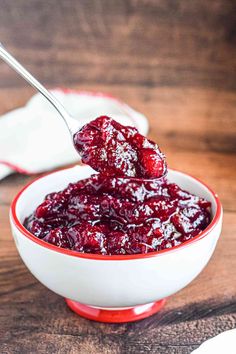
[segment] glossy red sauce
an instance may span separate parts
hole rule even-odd
[[[104,255],[146,253],[172,247],[188,240],[197,235],[210,224],[210,202],[183,190],[174,183],[169,183],[165,176],[167,169],[164,155],[160,151],[158,145],[139,134],[135,128],[122,126],[110,118],[102,116],[84,126],[74,137],[74,143],[82,158],[82,161],[88,164],[99,173],[70,185],[62,191],[49,194],[33,213],[24,221],[24,226],[37,237],[57,246],[74,250],[80,252],[95,253]]]

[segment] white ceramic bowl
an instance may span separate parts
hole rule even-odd
[[[32,274],[43,284],[56,293],[66,298],[69,306],[76,312],[91,319],[110,322],[119,322],[130,321],[143,318],[157,311],[164,303],[163,299],[175,293],[190,283],[202,270],[206,265],[214,250],[221,231],[222,223],[222,207],[216,194],[202,182],[184,173],[170,170],[168,174],[169,180],[175,182],[181,187],[212,202],[212,222],[203,232],[191,240],[173,248],[147,254],[112,256],[108,256],[89,254],[82,254],[77,252],[56,247],[37,238],[24,228],[22,224],[24,220],[43,200],[46,194],[63,189],[70,183],[90,176],[93,170],[86,166],[77,166],[72,168],[51,173],[34,181],[21,190],[12,203],[10,214],[11,227],[15,242],[21,257]]]

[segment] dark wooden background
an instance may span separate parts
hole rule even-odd
[[[204,180],[218,192],[224,207],[224,223],[223,232],[215,253],[209,264],[197,279],[185,289],[169,299],[165,308],[159,313],[145,320],[133,324],[113,325],[100,324],[80,318],[67,309],[62,299],[39,284],[27,270],[18,256],[10,232],[8,220],[8,211],[11,200],[18,190],[33,177],[13,175],[0,182],[0,353],[7,353],[189,353],[206,339],[236,325],[236,130],[236,1],[232,0],[92,0],[16,0],[0,0],[0,41],[41,80],[50,87],[59,86],[110,92],[147,115],[150,121],[150,136],[158,142],[166,153],[170,166],[190,173]],[[0,64],[0,114],[24,104],[34,91],[1,61]]]

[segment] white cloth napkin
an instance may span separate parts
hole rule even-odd
[[[199,348],[193,351],[192,354],[236,354],[236,329],[232,329],[224,332],[206,341],[202,344],[201,344]]]
[[[35,94],[24,107],[12,111],[0,117],[0,179],[16,171],[28,174],[32,174],[54,169],[65,165],[74,163],[79,160],[79,156],[74,149],[71,138],[64,123],[55,110],[40,94]],[[100,93],[85,92],[66,89],[56,89],[51,91],[61,102],[72,116],[81,122],[81,126],[87,122],[101,115],[108,115],[125,125],[135,126],[144,136],[148,130],[148,121],[143,115],[137,112],[122,102],[108,95]]]

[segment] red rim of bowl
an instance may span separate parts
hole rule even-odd
[[[58,171],[54,171],[46,174],[35,179],[22,188],[13,200],[10,207],[10,210],[14,224],[19,231],[25,236],[32,241],[50,250],[58,252],[67,255],[76,257],[89,259],[96,260],[134,260],[153,257],[160,256],[168,252],[172,252],[182,248],[188,246],[205,237],[210,233],[219,221],[222,215],[222,207],[218,195],[213,192],[214,191],[199,179],[188,174],[174,169],[169,169],[182,174],[192,178],[196,181],[203,185],[211,194],[216,204],[216,211],[214,216],[211,222],[206,229],[191,239],[181,244],[168,249],[165,249],[160,251],[156,251],[144,254],[120,255],[105,255],[86,253],[81,253],[71,250],[63,248],[58,247],[40,239],[35,236],[26,229],[19,220],[16,214],[16,205],[19,199],[25,190],[31,185],[41,179],[45,177],[54,173],[60,172],[62,169]],[[70,169],[71,168],[66,168],[62,170]]]

